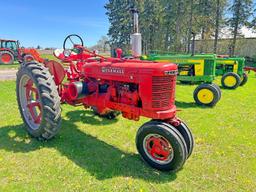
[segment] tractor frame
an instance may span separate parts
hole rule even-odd
[[[176,116],[175,95],[175,89],[177,73],[177,65],[170,63],[159,63],[148,61],[142,61],[137,59],[107,58],[90,51],[85,48],[82,38],[77,35],[70,35],[64,40],[63,49],[54,51],[54,55],[64,63],[68,64],[68,68],[64,68],[61,63],[54,61],[44,61],[44,63],[34,62],[23,62],[17,74],[16,90],[19,109],[28,133],[34,137],[41,139],[51,139],[59,132],[61,123],[61,109],[60,104],[65,103],[74,106],[83,106],[87,109],[91,109],[95,114],[112,119],[121,113],[124,118],[137,121],[142,116],[152,119],[150,121],[141,126],[137,133],[136,140],[137,149],[142,158],[151,166],[157,169],[165,171],[176,171],[180,169],[191,154],[193,149],[194,143],[193,137],[191,132],[186,124]],[[68,40],[74,45],[69,48],[66,47]],[[74,43],[77,39],[79,43]]]

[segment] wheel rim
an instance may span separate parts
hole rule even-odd
[[[5,54],[2,55],[1,59],[4,64],[6,64],[10,62],[12,58],[10,54],[5,53]]]
[[[214,98],[214,95],[212,91],[208,89],[202,89],[198,92],[197,97],[198,95],[198,99],[201,103],[208,104],[212,102]]]
[[[150,134],[146,136],[143,141],[143,148],[146,154],[150,159],[156,163],[161,164],[167,164],[173,160],[174,154],[173,149],[170,143],[167,139],[162,136],[158,134]]]
[[[224,80],[225,85],[229,87],[232,87],[236,85],[237,81],[235,77],[233,76],[227,76]]]
[[[34,130],[39,128],[42,118],[42,107],[41,102],[39,96],[38,90],[35,85],[32,79],[27,75],[23,75],[21,78],[19,86],[19,94],[20,102],[22,110],[23,115],[26,121],[30,128]]]

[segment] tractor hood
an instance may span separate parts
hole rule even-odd
[[[110,80],[124,81],[133,82],[138,82],[142,80],[140,79],[146,76],[155,76],[176,75],[177,73],[177,65],[172,63],[165,63],[153,62],[137,60],[123,60],[125,61],[111,62],[91,62],[84,65],[83,71],[85,75],[86,76],[93,77],[98,79],[100,78]]]

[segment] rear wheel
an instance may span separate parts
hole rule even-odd
[[[14,57],[12,53],[8,51],[1,51],[0,54],[0,64],[4,64],[8,65],[9,64],[13,64],[14,62]]]
[[[165,171],[171,171],[175,172],[181,169],[186,160],[188,155],[186,143],[184,139],[177,129],[171,125],[163,122],[155,121],[151,121],[147,123],[140,127],[137,133],[136,139],[136,143],[137,149],[142,158],[151,166],[154,168]]]
[[[239,75],[235,73],[231,72],[227,72],[229,73],[224,74],[221,80],[222,85],[224,88],[231,89],[235,89],[239,86],[241,81]]]
[[[47,68],[46,68],[41,64],[32,62],[22,65],[17,74],[16,88],[17,98],[19,109],[23,120],[26,126],[28,133],[34,137],[42,139],[49,139],[56,135],[60,128],[61,116],[60,99],[57,90],[57,88],[52,77]]]
[[[214,85],[210,84],[200,84],[195,90],[193,96],[194,94],[194,99],[197,104],[201,105],[212,106],[216,105],[216,104],[220,99],[221,94],[220,96],[218,89]]]
[[[244,72],[241,78],[241,81],[240,86],[242,86],[246,84],[248,80],[248,76],[247,73]]]
[[[29,54],[27,54],[23,56],[23,62],[28,63],[26,62],[31,62],[35,60],[33,56]]]

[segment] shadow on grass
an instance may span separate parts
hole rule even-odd
[[[212,107],[201,105],[199,105],[194,102],[189,102],[177,101],[176,99],[175,104],[177,108],[196,108],[207,109],[212,108]]]
[[[117,119],[113,119],[111,120],[104,118],[99,117],[99,116],[94,114],[91,110],[78,110],[74,111],[71,111],[66,113],[66,115],[70,121],[75,122],[81,122],[85,124],[98,125],[106,125],[113,124],[117,122]]]
[[[79,130],[75,124],[74,126],[73,121],[62,120],[62,128],[59,134],[53,139],[49,141],[39,141],[35,139],[30,139],[25,130],[24,129],[24,124],[13,126],[0,127],[0,149],[3,149],[7,151],[27,153],[28,152],[37,150],[41,148],[53,148],[59,151],[63,155],[75,163],[75,164],[89,172],[99,180],[102,180],[120,176],[137,178],[152,182],[160,183],[169,182],[176,179],[176,174],[173,174],[157,171],[148,166],[141,160],[139,155],[125,152],[114,146],[110,145],[105,142],[98,139]],[[67,115],[72,119],[77,120],[75,116],[77,112],[71,112]],[[104,124],[107,121],[103,120]]]

